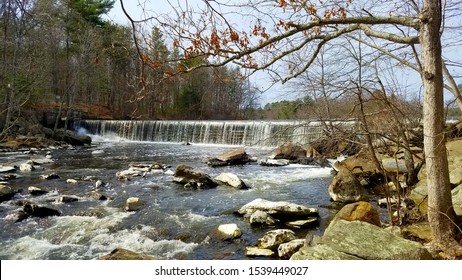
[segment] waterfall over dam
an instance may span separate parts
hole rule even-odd
[[[86,129],[89,133],[104,136],[117,136],[132,141],[168,142],[202,144],[236,145],[241,146],[258,146],[275,147],[288,142],[302,144],[307,144],[323,136],[323,126],[321,122],[294,121],[169,121],[134,121],[112,120],[82,120],[75,125]]]

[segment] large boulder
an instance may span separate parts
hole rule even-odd
[[[344,167],[340,166],[336,175],[333,180],[328,189],[330,196],[333,201],[348,203],[350,202],[365,201],[369,201],[369,195],[364,187],[351,171]]]
[[[251,202],[241,207],[237,212],[237,214],[242,215],[249,217],[257,211],[262,211],[274,218],[284,220],[293,220],[302,217],[312,216],[316,216],[319,214],[317,209],[313,208],[309,208],[305,206],[293,203],[281,201],[277,202],[270,201],[262,199],[256,199]]]
[[[398,236],[386,230],[366,222],[358,221],[349,222],[344,220],[339,220],[325,232],[318,244],[312,247],[306,246],[303,247],[290,258],[294,260],[317,260],[348,259],[385,260],[423,260],[432,259],[431,255],[420,243],[408,240]]]
[[[381,225],[380,216],[378,212],[370,203],[361,201],[359,202],[351,203],[346,205],[339,211],[331,222],[328,228],[333,226],[337,222],[340,220],[353,221],[360,221],[367,222],[380,227]]]
[[[279,159],[296,160],[300,158],[305,158],[307,153],[307,151],[302,147],[298,145],[290,143],[280,146],[273,151],[270,156],[271,159]]]
[[[201,171],[185,165],[178,165],[174,174],[173,181],[177,183],[182,184],[187,188],[198,189],[204,189],[213,188],[219,185],[215,181],[211,179],[209,175]]]

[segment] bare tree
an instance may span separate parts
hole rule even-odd
[[[374,43],[378,41],[396,48],[410,46],[417,55],[419,68],[425,91],[423,112],[424,118],[424,138],[427,167],[429,195],[429,219],[436,243],[446,248],[455,244],[455,229],[453,221],[455,215],[451,199],[444,133],[443,74],[443,65],[440,36],[444,26],[445,3],[440,0],[404,1],[386,1],[387,6],[377,1],[366,10],[362,4],[351,1],[261,0],[239,1],[236,5],[226,1],[203,1],[196,6],[186,4],[176,8],[177,13],[170,16],[156,16],[155,20],[164,28],[164,34],[168,34],[176,47],[183,51],[186,60],[199,56],[207,58],[202,64],[180,70],[186,72],[202,67],[223,65],[232,62],[254,71],[265,69],[272,72],[283,83],[304,73],[311,67],[325,44],[358,31],[365,35],[363,41]],[[304,61],[293,61],[285,72],[280,63],[293,53],[303,53]],[[236,15],[240,16],[238,25],[233,19]],[[409,60],[404,57],[402,61]]]

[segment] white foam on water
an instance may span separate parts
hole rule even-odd
[[[174,258],[179,254],[187,254],[193,251],[199,244],[187,243],[177,240],[155,240],[159,235],[157,229],[151,226],[141,226],[120,230],[121,222],[134,213],[117,212],[113,209],[113,213],[103,218],[74,216],[68,216],[52,218],[55,224],[33,235],[20,238],[3,246],[1,256],[10,259],[42,259],[57,258],[72,259],[94,259],[106,254],[117,248],[122,248],[134,251],[138,253],[150,255],[161,258]],[[203,219],[207,218],[190,213],[188,216],[194,219]]]

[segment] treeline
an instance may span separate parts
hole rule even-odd
[[[257,92],[247,80],[242,78],[239,68],[224,67],[199,69],[193,73],[169,77],[164,74],[188,65],[179,65],[182,53],[169,47],[158,30],[154,29],[145,45],[136,45],[131,28],[106,21],[103,16],[111,10],[114,4],[114,0],[0,0],[0,130],[3,136],[14,123],[24,109],[44,108],[48,110],[59,110],[63,119],[74,109],[85,106],[91,114],[97,116],[99,110],[108,109],[115,118],[154,119],[226,119],[245,119],[245,110],[256,105]],[[149,47],[151,52],[148,60],[139,54],[139,48]],[[195,60],[186,62],[192,64],[200,62]]]

